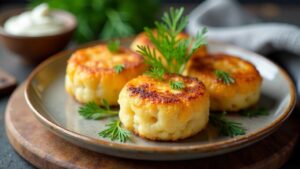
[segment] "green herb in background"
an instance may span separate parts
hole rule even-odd
[[[159,0],[142,0],[144,1],[136,0],[32,0],[29,6],[33,7],[45,2],[53,9],[60,9],[68,11],[72,13],[76,16],[78,23],[78,27],[76,31],[75,38],[77,42],[81,43],[89,41],[101,39],[105,40],[109,39],[129,36],[137,33],[143,31],[144,26],[152,27],[154,19],[156,18],[156,14],[158,14],[160,2]]]

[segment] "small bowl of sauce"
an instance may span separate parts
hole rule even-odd
[[[76,28],[77,24],[76,18],[68,12],[60,10],[50,10],[47,4],[42,4],[31,10],[19,9],[9,10],[4,12],[0,14],[0,40],[6,48],[22,57],[27,61],[37,63],[58,52],[64,48],[69,43]]]

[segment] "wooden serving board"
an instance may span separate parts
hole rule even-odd
[[[193,168],[199,168],[206,169],[210,168],[217,169],[225,168],[236,169],[273,169],[280,168],[288,159],[298,139],[299,133],[299,126],[297,122],[291,118],[273,134],[261,141],[244,149],[230,153],[213,157],[193,160],[181,161],[147,161],[126,159],[109,156],[87,150],[74,145],[58,137],[50,132],[40,124],[31,112],[26,103],[24,97],[24,84],[13,93],[7,106],[5,119],[7,135],[11,144],[19,154],[34,165],[40,168],[70,168],[87,169],[91,168],[112,169],[129,169],[133,168],[140,169],[170,169]]]

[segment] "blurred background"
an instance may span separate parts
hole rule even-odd
[[[143,5],[141,5],[139,0],[118,0],[120,1],[98,0],[49,0],[0,0],[0,11],[18,6],[24,7],[25,6],[30,8],[42,2],[47,2],[50,7],[62,9],[69,11],[76,15],[79,23],[74,39],[77,42],[81,43],[97,39],[108,39],[114,37],[130,36],[139,32],[143,29],[144,26],[150,26],[153,24],[153,20],[167,7],[171,5],[176,6],[185,5],[187,14],[198,4],[204,1],[200,0],[143,0]],[[283,22],[298,25],[300,25],[300,0],[238,0],[246,10],[267,22]],[[139,12],[139,16],[135,14]]]

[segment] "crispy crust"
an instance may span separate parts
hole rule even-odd
[[[166,104],[184,102],[188,102],[197,98],[203,95],[206,89],[203,83],[199,81],[195,78],[188,77],[172,74],[165,74],[163,82],[157,80],[145,75],[139,77],[138,80],[134,79],[127,84],[127,90],[132,97],[138,97],[144,100],[151,101],[149,102],[156,103]],[[172,80],[179,80],[183,82],[185,86],[183,90],[175,91],[169,87],[169,82]],[[162,90],[157,88],[157,86],[163,86],[166,88]]]
[[[220,69],[230,73],[231,76],[238,81],[251,82],[256,80],[261,81],[262,81],[262,77],[260,75],[258,71],[253,64],[240,58],[232,56],[225,54],[216,54],[214,55],[209,55],[208,57],[204,58],[192,58],[190,67],[190,71],[200,72],[206,76],[212,78],[217,79],[215,74],[214,73],[215,70]],[[224,85],[221,81],[215,80],[216,83],[219,83]]]
[[[166,104],[183,102],[187,102],[191,100],[193,100],[203,95],[206,89],[203,83],[197,80],[197,78],[193,78],[172,74],[165,74],[163,83],[159,80],[157,80],[145,75],[139,77],[138,81],[134,80],[127,84],[127,90],[131,96],[139,97],[141,99],[149,101],[153,103],[159,103]],[[176,93],[172,92],[173,89],[170,88],[169,83],[172,80],[179,80],[184,83],[185,87],[185,88],[179,91],[176,91]],[[167,88],[161,91],[161,89],[157,89],[157,86],[162,86],[162,85]],[[160,85],[157,84],[160,83]]]
[[[136,53],[123,47],[120,47],[119,51],[115,52],[117,53],[112,53],[108,51],[107,47],[104,43],[99,45],[79,50],[72,54],[71,58],[68,60],[68,64],[72,64],[76,66],[80,70],[90,74],[96,74],[100,72],[111,73],[115,73],[113,67],[117,63],[107,63],[109,62],[107,57],[110,57],[121,56],[122,57],[122,63],[123,65],[124,63],[124,71],[128,69],[133,69],[139,66],[143,63],[143,57]],[[98,54],[105,52],[107,53],[101,56],[104,56],[102,57],[97,58]],[[127,57],[123,57],[122,56],[126,56]]]
[[[119,117],[124,127],[140,136],[151,140],[170,141],[174,141],[186,138],[194,135],[205,128],[208,122],[209,112],[209,96],[208,92],[203,84],[195,78],[187,77],[174,74],[166,74],[163,80],[154,79],[146,75],[142,75],[128,82],[120,93],[118,103],[119,101],[120,108]],[[169,84],[171,80],[183,82],[185,87],[180,90],[175,90],[171,88]]]
[[[262,78],[257,70],[254,65],[249,62],[237,57],[232,56],[225,54],[214,54],[207,57],[199,58],[196,57],[191,59],[191,64],[187,68],[185,74],[191,76],[196,77],[203,82],[208,89],[210,94],[211,104],[211,110],[222,111],[238,111],[245,108],[249,107],[253,105],[258,101],[260,93],[260,89],[262,82]],[[215,74],[215,70],[221,70],[227,72],[236,81],[232,84],[228,85],[219,80]]]
[[[118,51],[114,52],[110,52],[105,44],[102,44],[82,49],[74,52],[68,62],[66,73],[65,87],[68,93],[73,96],[78,102],[83,103],[91,102],[92,101],[98,104],[102,104],[102,100],[104,99],[108,101],[110,105],[117,105],[117,102],[119,93],[125,84],[130,80],[143,73],[146,69],[142,56],[141,56],[134,52],[123,47],[121,47]],[[115,66],[120,64],[124,65],[124,69],[120,73],[115,72],[114,67]]]

